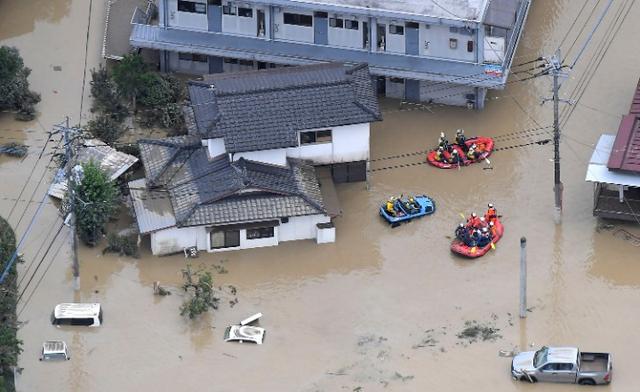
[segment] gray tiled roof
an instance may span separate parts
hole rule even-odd
[[[196,127],[203,138],[224,137],[226,152],[239,152],[298,146],[298,131],[378,121],[381,117],[369,70],[366,64],[349,67],[335,63],[322,64],[226,74],[207,75],[204,81],[189,81],[189,91]]]
[[[207,148],[198,143],[198,148],[188,137],[159,140],[143,140],[139,142],[142,160],[147,173],[153,175],[158,179],[153,186],[154,191],[166,191],[172,207],[177,226],[212,225],[324,213],[326,213],[314,167],[304,161],[289,158],[287,167],[275,166],[242,159],[232,163],[226,154],[210,160],[207,154]]]

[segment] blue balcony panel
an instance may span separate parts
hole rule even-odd
[[[452,83],[485,88],[502,89],[508,75],[508,69],[501,73],[494,70],[501,67],[492,66],[493,73],[488,73],[485,65],[479,64],[380,52],[373,53],[363,50],[356,50],[303,43],[260,39],[251,37],[233,36],[220,33],[203,31],[181,30],[151,25],[134,24],[130,38],[130,44],[134,47],[170,51],[202,54],[216,56],[285,64],[298,65],[332,61],[348,63],[368,63],[372,74],[377,75],[410,79]]]

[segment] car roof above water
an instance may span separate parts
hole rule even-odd
[[[92,318],[98,316],[101,308],[99,303],[63,303],[56,305],[54,311],[54,318],[85,318],[89,317]]]
[[[43,354],[54,354],[65,353],[66,351],[66,343],[63,341],[45,341],[43,344]]]
[[[547,355],[548,362],[557,363],[575,363],[578,353],[578,349],[574,347],[549,347],[548,356]]]

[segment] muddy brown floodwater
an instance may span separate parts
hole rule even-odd
[[[219,310],[194,323],[179,317],[181,271],[186,261],[180,256],[157,258],[144,251],[140,260],[101,255],[102,247],[81,249],[81,291],[72,291],[69,238],[66,227],[38,269],[42,254],[61,222],[53,205],[46,205],[25,245],[25,264],[20,265],[22,297],[19,307],[24,345],[17,382],[19,391],[250,391],[422,391],[578,391],[577,387],[556,385],[532,386],[511,381],[508,359],[497,356],[500,349],[524,349],[530,344],[563,344],[613,352],[616,365],[613,383],[602,391],[637,391],[637,347],[633,344],[640,319],[640,260],[638,248],[604,228],[591,214],[592,187],[583,180],[593,143],[602,132],[615,132],[621,115],[626,112],[639,74],[640,52],[638,46],[640,7],[634,6],[565,128],[562,143],[562,175],[565,186],[563,224],[553,224],[553,166],[551,145],[506,149],[493,154],[490,169],[477,165],[457,171],[444,171],[421,165],[390,169],[383,168],[425,160],[422,154],[373,162],[369,190],[362,183],[337,186],[345,215],[336,220],[337,243],[319,246],[311,241],[284,243],[280,247],[202,256],[191,263],[213,270],[217,285],[237,287],[238,303],[233,307],[225,297]],[[88,118],[88,83],[83,84],[84,71],[98,65],[104,21],[104,0],[0,1],[0,43],[17,46],[32,71],[32,88],[43,95],[37,122],[16,123],[9,114],[0,114],[0,136],[6,141],[19,140],[32,146],[26,160],[0,160],[0,212],[23,233],[38,204],[15,200],[40,200],[49,177],[42,182],[52,145],[38,161],[46,130],[68,115],[74,124]],[[465,128],[468,134],[495,136],[498,147],[514,146],[550,137],[541,131],[513,133],[551,124],[551,107],[537,104],[548,92],[551,80],[538,78],[492,93],[483,112],[437,106],[427,110],[402,110],[398,101],[383,100],[384,121],[372,127],[372,159],[423,150],[434,143],[439,132]],[[536,0],[533,5],[515,64],[555,51],[585,1]],[[495,251],[476,261],[461,260],[449,253],[450,237],[461,212],[481,211],[490,200],[504,217],[506,233]],[[417,191],[433,196],[438,204],[437,214],[392,230],[381,222],[375,208],[386,196]],[[56,302],[97,301],[104,305],[104,326],[95,329],[53,328],[48,318]],[[221,341],[225,326],[258,311],[265,313],[261,323],[268,331],[264,346],[228,344]],[[524,321],[517,319],[519,238],[528,237],[530,316]],[[576,87],[621,2],[615,1],[610,15],[562,90],[565,97]],[[72,360],[65,363],[42,363],[37,360],[39,347],[46,339],[64,339],[70,346]],[[472,343],[455,337],[470,320],[499,329],[497,339]],[[152,283],[159,280],[174,293],[162,298],[152,296]],[[580,19],[563,45],[566,51],[584,21]],[[638,234],[638,225],[612,223]],[[214,272],[220,264],[228,273]],[[568,56],[575,56],[580,40]]]

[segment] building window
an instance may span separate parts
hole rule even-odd
[[[284,24],[301,26],[308,27],[313,27],[313,19],[311,15],[298,14],[290,13],[284,13]]]
[[[263,227],[261,228],[247,229],[246,234],[246,238],[249,240],[265,238],[270,238],[274,237],[274,227]]]
[[[450,38],[452,39],[449,39],[449,45],[450,49],[457,49],[458,40],[454,38]]]
[[[308,144],[329,143],[332,141],[332,130],[320,130],[318,131],[309,131],[300,133],[300,145]]]
[[[238,59],[232,58],[224,58],[224,63],[231,64],[238,64]]]
[[[223,14],[228,15],[236,15],[237,13],[237,7],[230,5],[232,4],[227,4],[222,7],[223,13]]]
[[[235,247],[240,247],[240,230],[220,231],[214,231],[216,230],[210,232],[211,249],[215,249]]]
[[[467,51],[469,52],[473,52],[474,50],[474,41],[468,41],[467,44]]]
[[[239,60],[239,65],[245,66],[249,66],[253,67],[254,66],[254,62],[251,60]]]
[[[337,18],[331,18],[330,17],[329,22],[330,27],[337,28],[343,28],[343,19]]]
[[[402,78],[393,78],[393,77],[388,80],[392,83],[400,84],[404,84],[404,79]]]
[[[357,30],[359,29],[359,22],[356,20],[346,20],[344,21],[345,27],[346,29]]]
[[[222,0],[208,0],[208,5],[221,6],[222,4]]]
[[[248,8],[238,7],[237,12],[238,16],[243,17],[248,17],[252,18],[253,16],[253,10],[252,8]]]
[[[389,25],[389,33],[391,34],[400,35],[404,35],[404,26],[396,25]]]
[[[198,54],[184,53],[180,53],[178,54],[179,60],[187,61],[202,62],[208,62],[208,57],[205,55]]]
[[[206,14],[206,4],[197,2],[181,0],[178,0],[177,8],[178,6],[178,11],[202,14]]]

